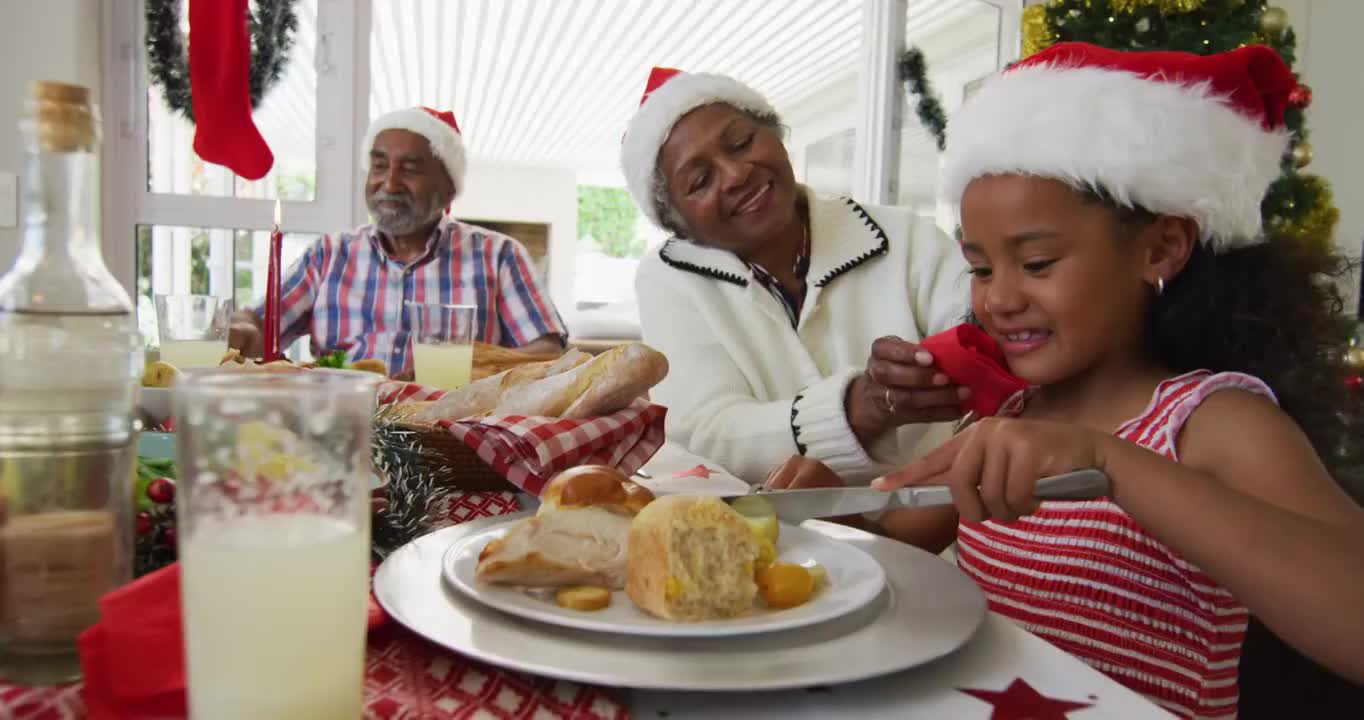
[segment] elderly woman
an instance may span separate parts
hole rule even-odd
[[[667,355],[672,370],[653,397],[669,407],[668,437],[754,483],[795,453],[816,458],[845,478],[867,479],[912,458],[932,424],[955,419],[967,390],[950,385],[915,341],[960,322],[966,313],[965,267],[954,244],[928,220],[901,209],[819,197],[795,181],[777,113],[759,93],[729,77],[655,68],[623,143],[622,165],[629,188],[645,216],[674,235],[641,262],[636,281],[644,340]]]

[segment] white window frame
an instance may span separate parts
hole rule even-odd
[[[269,232],[273,225],[274,200],[156,193],[148,190],[147,103],[148,76],[145,49],[145,16],[143,0],[109,0],[100,4],[102,51],[101,79],[105,130],[101,162],[101,227],[108,266],[132,297],[137,295],[136,228],[141,225],[181,226]],[[356,146],[367,122],[369,39],[369,2],[362,0],[318,0],[317,16],[316,161],[317,191],[313,202],[283,201],[281,231],[325,234],[356,224],[365,216]],[[235,268],[234,259],[220,264],[225,268]]]
[[[856,139],[857,153],[854,159],[857,197],[873,204],[895,204],[898,196],[900,141],[906,90],[898,75],[897,60],[905,48],[906,0],[864,0],[863,13],[862,71],[860,75],[859,99],[862,112]],[[999,10],[996,68],[1001,68],[1019,57],[1021,50],[1021,17],[1024,0],[974,0],[995,7]]]

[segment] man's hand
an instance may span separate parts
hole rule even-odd
[[[255,313],[249,310],[242,310],[233,314],[228,333],[228,347],[238,350],[244,357],[253,358],[260,358],[263,354],[263,329],[260,322]]]
[[[545,354],[562,355],[564,351],[564,345],[559,334],[547,334],[515,349],[528,354]]]

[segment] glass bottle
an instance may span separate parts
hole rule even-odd
[[[87,88],[51,82],[34,83],[26,117],[19,123],[25,143],[21,250],[13,266],[0,280],[0,675],[29,685],[62,682],[78,677],[77,634],[98,620],[97,598],[130,579],[133,552],[131,471],[135,457],[134,412],[143,361],[130,298],[103,263],[96,223],[98,118]]]

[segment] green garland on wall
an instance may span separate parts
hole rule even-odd
[[[941,103],[932,89],[927,76],[926,60],[922,51],[917,48],[910,48],[901,55],[898,62],[901,79],[906,82],[909,92],[918,98],[916,104],[916,113],[923,124],[933,134],[939,151],[945,150],[947,117]]]
[[[186,38],[180,29],[182,0],[145,0],[146,24],[146,44],[150,77],[161,88],[166,106],[194,123]],[[278,83],[285,71],[298,26],[295,0],[257,0],[255,12],[248,12],[248,28],[251,40],[250,96],[252,108],[258,107],[264,95]]]

